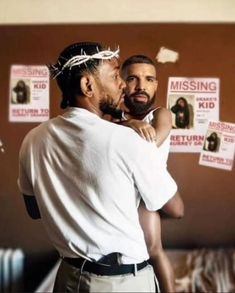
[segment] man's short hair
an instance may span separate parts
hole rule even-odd
[[[77,95],[83,95],[80,87],[80,81],[84,73],[85,72],[94,73],[97,69],[97,67],[101,64],[102,60],[93,58],[85,62],[75,66],[69,67],[64,67],[66,63],[74,57],[80,55],[92,55],[97,53],[103,50],[102,45],[96,42],[82,42],[78,43],[75,43],[67,47],[61,52],[55,65],[48,67],[53,70],[53,66],[57,70],[54,74],[56,78],[58,85],[62,92],[62,96],[61,108],[65,108],[68,106],[75,106],[75,100]]]
[[[155,66],[154,62],[147,56],[143,55],[134,55],[126,59],[122,65],[122,70],[123,70],[127,67],[133,64],[137,64],[139,63],[146,64],[150,64],[154,66]]]

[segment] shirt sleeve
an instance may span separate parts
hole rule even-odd
[[[24,147],[22,147],[19,154],[19,171],[17,183],[20,191],[21,191],[22,194],[29,195],[34,195],[33,188],[27,173],[25,163],[26,165],[26,159],[24,158],[24,154],[25,150]]]
[[[175,194],[177,190],[177,186],[176,183],[169,173],[161,157],[161,153],[154,143],[147,142],[140,138],[141,142],[136,144],[137,150],[135,162],[133,164],[133,176],[136,187],[146,206],[149,211],[155,211],[162,208]]]

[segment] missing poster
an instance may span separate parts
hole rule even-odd
[[[16,65],[12,65],[10,72],[10,79],[9,102],[9,122],[41,122],[49,119],[49,69],[45,66],[32,66]]]
[[[190,152],[188,153],[200,152],[204,141],[205,130],[207,129],[209,120],[219,120],[219,79],[215,78],[194,78],[174,77],[170,77],[168,81],[167,104],[167,108],[170,110],[172,117],[171,146],[170,151],[173,152]]]
[[[218,168],[226,170],[232,170],[234,157],[235,145],[235,124],[231,123],[210,121],[206,133],[201,154],[200,155],[199,164],[204,165],[210,167]]]

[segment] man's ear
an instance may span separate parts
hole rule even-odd
[[[84,96],[91,97],[92,97],[93,93],[93,80],[91,76],[92,75],[85,75],[81,78],[80,83],[81,90],[84,95]]]

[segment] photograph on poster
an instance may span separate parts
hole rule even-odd
[[[203,148],[203,150],[213,152],[218,152],[220,147],[221,137],[222,134],[218,132],[212,131],[214,132],[208,131],[210,132],[207,132]]]
[[[12,80],[11,103],[13,104],[29,104],[31,100],[30,97],[30,80],[28,79],[14,79],[16,80]]]
[[[235,124],[226,122],[216,121],[209,121],[208,128],[206,132],[204,143],[201,151],[199,160],[199,164],[204,166],[222,169],[231,171],[233,167],[234,156],[235,150]]]
[[[170,109],[172,116],[172,128],[175,129],[193,129],[194,127],[194,116],[195,100],[195,96],[191,95],[183,95],[185,96],[179,95],[169,95],[168,103],[168,109]]]
[[[45,121],[49,119],[49,73],[48,68],[44,65],[11,65],[10,75],[9,90],[9,122],[40,122]]]

